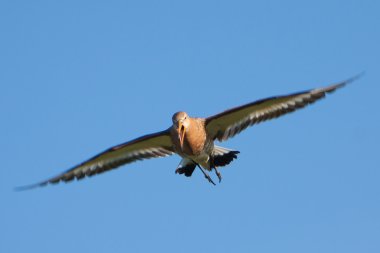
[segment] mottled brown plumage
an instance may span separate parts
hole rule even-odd
[[[356,77],[340,83],[321,88],[295,93],[289,95],[273,97],[260,100],[228,110],[207,118],[191,118],[184,112],[176,112],[172,118],[172,126],[161,132],[143,136],[128,142],[113,147],[99,154],[55,177],[39,183],[21,188],[26,189],[51,183],[57,183],[61,181],[68,182],[74,179],[78,180],[98,174],[138,160],[167,156],[176,153],[183,157],[175,173],[191,176],[197,165],[210,182],[214,183],[210,177],[203,169],[210,171],[214,169],[220,181],[221,176],[217,168],[228,164],[237,157],[238,151],[227,149],[214,145],[214,140],[224,141],[236,135],[249,126],[284,115],[311,104],[337,89],[342,87],[356,79]]]

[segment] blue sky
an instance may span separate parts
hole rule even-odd
[[[0,252],[311,252],[380,252],[380,218],[379,113],[380,5],[378,1],[126,1],[6,1],[0,2],[0,94],[1,136],[0,149],[2,160],[0,172]],[[193,116],[208,116],[231,107],[269,96],[284,94],[330,84],[350,77],[365,70],[363,78],[314,105],[296,113],[251,128],[223,145],[241,151],[239,158],[228,167],[221,169],[223,181],[215,187],[209,184],[197,170],[191,179],[173,174],[180,158],[175,156],[130,164],[114,171],[86,180],[22,192],[14,192],[12,187],[36,182],[59,173],[109,147],[139,136],[168,128],[173,112],[184,110]]]

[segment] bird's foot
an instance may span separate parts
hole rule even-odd
[[[219,183],[221,183],[222,177],[221,173],[215,168],[214,167],[217,176],[219,180]]]
[[[221,173],[220,173],[215,165],[214,160],[212,159],[210,159],[210,166],[211,170],[214,169],[217,176],[219,180],[219,183],[221,183],[222,178]]]
[[[209,175],[209,174],[205,172],[199,164],[196,164],[200,170],[201,170],[204,175],[206,179],[209,179],[207,180],[215,186],[216,185]]]
[[[210,174],[205,173],[205,178],[209,180],[208,181],[214,185],[215,186],[216,185],[209,175]]]

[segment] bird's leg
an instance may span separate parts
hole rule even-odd
[[[219,180],[219,184],[221,182],[222,178],[221,174],[218,170],[214,163],[214,161],[211,157],[210,162],[210,168],[215,170],[215,172]]]
[[[222,178],[221,173],[216,169],[218,168],[214,167],[215,172],[219,180],[219,184],[221,182]]]
[[[208,178],[208,181],[214,185],[216,185],[211,178],[208,173],[205,172],[199,164],[197,164],[197,165],[204,175],[207,180]]]

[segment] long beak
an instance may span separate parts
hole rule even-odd
[[[185,133],[185,128],[183,124],[181,123],[183,122],[179,122],[178,134],[179,136],[180,143],[181,149],[183,149],[183,145]]]

